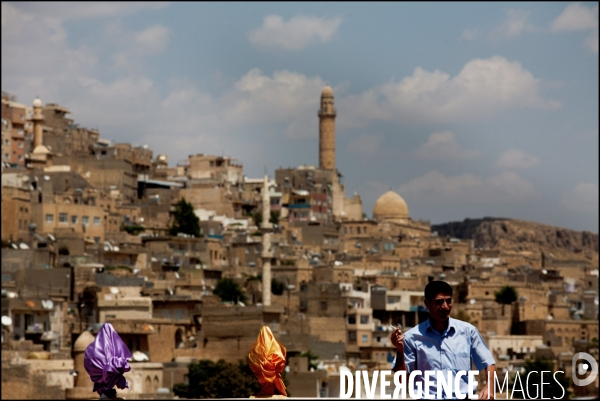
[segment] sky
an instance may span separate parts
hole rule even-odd
[[[307,3],[133,3],[1,2],[2,90],[17,96],[18,102],[30,104],[37,95],[45,103],[57,103],[68,108],[76,124],[99,129],[101,138],[147,146],[156,154],[167,154],[171,166],[196,153],[230,156],[243,164],[245,175],[255,179],[278,168],[318,164],[318,112],[321,90],[327,83],[334,89],[336,110],[336,163],[349,197],[358,192],[369,218],[377,198],[391,188],[406,200],[412,219],[427,219],[433,224],[487,216],[520,219],[598,233],[599,109],[598,4],[582,2],[340,3],[315,2]]]

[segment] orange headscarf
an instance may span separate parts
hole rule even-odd
[[[258,337],[248,354],[249,366],[257,378],[263,389],[274,385],[282,395],[287,396],[286,390],[281,376],[286,364],[286,350],[284,346],[276,340],[268,326],[263,326],[260,330]],[[268,387],[267,383],[272,385]]]

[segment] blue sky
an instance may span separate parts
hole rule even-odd
[[[36,97],[68,107],[77,123],[99,129],[103,138],[149,145],[155,154],[168,154],[171,166],[193,153],[224,154],[240,160],[248,177],[261,177],[265,167],[272,177],[276,168],[318,163],[318,110],[320,90],[327,82],[334,88],[337,111],[336,157],[348,194],[359,193],[369,217],[375,200],[391,187],[408,202],[411,217],[436,223],[488,216],[516,218],[598,233],[598,3],[547,2],[525,3],[143,3],[68,3],[2,2],[2,88],[28,104]]]

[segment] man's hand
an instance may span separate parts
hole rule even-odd
[[[479,400],[483,400],[494,399],[494,394],[491,394],[489,390],[490,386],[490,383],[486,383],[486,384],[480,393],[478,397]]]
[[[484,369],[484,373],[487,380],[486,384],[483,388],[478,397],[479,400],[495,399],[495,394],[493,388],[494,379],[494,375],[496,371],[496,364],[488,366]]]
[[[398,352],[399,353],[403,355],[404,351],[404,336],[400,328],[396,328],[392,333],[391,338],[392,343],[396,348]]]

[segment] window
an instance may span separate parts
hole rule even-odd
[[[170,310],[166,309],[163,309],[162,312],[162,318],[166,319],[170,319]]]
[[[348,324],[356,324],[356,315],[352,314],[350,315],[348,315]]]
[[[54,215],[52,214],[46,214],[45,218],[45,222],[48,223],[53,223]]]
[[[356,331],[349,331],[348,334],[348,338],[350,343],[355,343],[356,341]]]
[[[323,310],[327,310],[327,302],[325,301],[321,301],[320,304],[320,309]]]
[[[99,226],[100,224],[100,218],[98,217],[94,217],[94,224],[95,226]]]
[[[68,217],[67,213],[59,213],[59,223],[68,223]]]
[[[368,324],[369,322],[369,315],[361,315],[360,318],[360,323],[363,324]]]
[[[305,312],[307,311],[308,303],[305,301],[301,301],[300,304],[300,312]]]
[[[71,224],[77,224],[78,220],[78,216],[74,215],[72,215],[71,218]]]
[[[25,327],[26,331],[30,326],[33,326],[34,322],[34,316],[31,314],[25,314],[25,320],[24,318],[25,323]]]
[[[387,302],[388,304],[392,304],[400,302],[400,296],[388,296],[387,298]]]
[[[368,335],[364,334],[362,336],[362,343],[367,343],[368,341]]]
[[[18,145],[18,147],[22,149],[23,147],[23,142],[19,142]]]
[[[183,311],[180,309],[175,309],[174,314],[174,320],[180,321],[178,320],[183,320]]]
[[[357,227],[357,234],[361,234],[361,227]]]
[[[89,224],[89,216],[83,216],[82,219],[82,223],[84,226],[88,226]]]
[[[101,243],[100,242],[100,237],[96,237],[98,236],[94,237],[94,242],[97,244]]]

